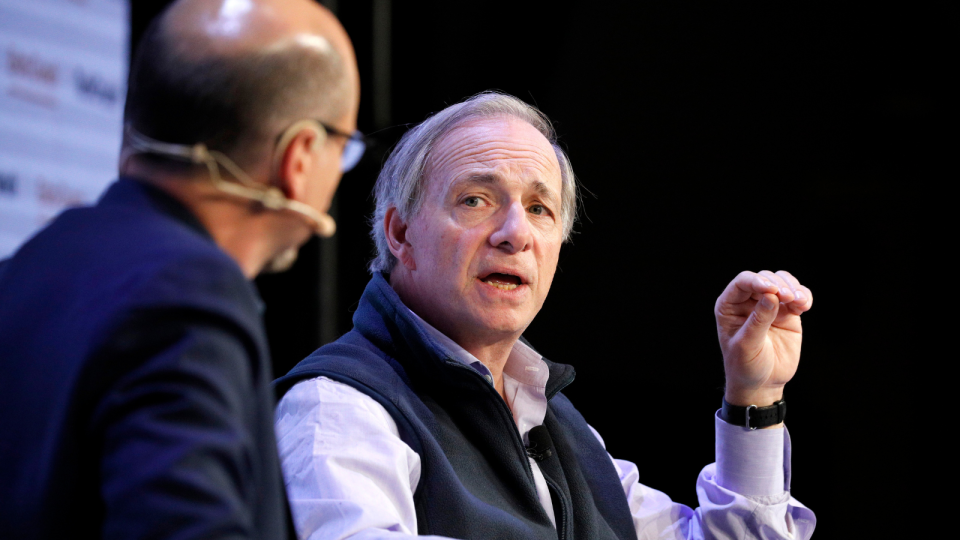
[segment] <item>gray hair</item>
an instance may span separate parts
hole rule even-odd
[[[513,96],[492,90],[475,95],[460,103],[447,107],[405,133],[384,164],[375,186],[375,210],[370,222],[377,254],[368,267],[371,272],[390,272],[397,262],[388,245],[383,224],[387,211],[391,208],[396,208],[400,218],[405,221],[416,215],[422,206],[425,183],[425,172],[430,154],[436,143],[448,133],[472,119],[502,116],[511,116],[526,122],[535,128],[549,141],[555,152],[560,166],[562,186],[561,201],[561,218],[564,242],[569,240],[576,217],[577,197],[577,184],[569,158],[559,146],[556,133],[550,121],[541,111]]]

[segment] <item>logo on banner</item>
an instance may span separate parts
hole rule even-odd
[[[37,177],[37,192],[38,200],[42,203],[59,209],[60,208],[80,205],[84,203],[86,198],[84,192],[76,187],[65,182],[54,181],[42,175]]]
[[[0,172],[0,195],[10,195],[8,196],[16,195],[18,190],[17,179],[17,175],[11,172]]]
[[[113,83],[94,73],[88,73],[79,67],[74,70],[74,79],[77,91],[83,96],[100,102],[106,105],[113,105],[119,100],[119,90],[118,85]]]
[[[16,98],[49,108],[57,107],[57,99],[55,93],[59,78],[60,67],[56,62],[45,59],[38,54],[25,52],[18,50],[13,46],[9,46],[6,51],[8,72],[12,75],[12,83],[7,90],[8,94]]]
[[[55,62],[45,60],[37,54],[31,54],[19,51],[11,46],[7,51],[8,68],[10,73],[16,75],[53,86],[57,84],[59,67]]]

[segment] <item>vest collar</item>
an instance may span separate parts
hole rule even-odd
[[[356,330],[382,350],[401,361],[414,379],[424,377],[429,379],[440,378],[442,373],[451,365],[462,366],[451,353],[433,338],[419,322],[414,314],[407,308],[388,282],[386,274],[375,272],[361,298],[353,320]],[[552,362],[544,357],[549,371],[549,377],[546,387],[546,398],[550,398],[574,381],[575,373],[573,366]],[[521,337],[522,342],[533,348],[527,340]]]

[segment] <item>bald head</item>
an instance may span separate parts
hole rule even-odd
[[[353,54],[348,36],[334,16],[325,8],[316,2],[308,0],[181,0],[172,5],[163,15],[163,21],[172,36],[193,40],[194,51],[228,55],[235,52],[255,52],[297,36],[321,36],[342,53]]]
[[[344,28],[328,10],[312,0],[179,0],[160,17],[143,36],[131,74],[125,116],[126,123],[148,137],[165,142],[190,145],[201,142],[232,157],[241,167],[269,161],[273,140],[290,124],[304,118],[314,118],[352,131],[359,99],[359,81],[353,49]]]

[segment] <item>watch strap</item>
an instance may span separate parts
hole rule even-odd
[[[746,407],[731,405],[724,398],[722,401],[721,418],[729,424],[746,427],[752,430],[775,425],[783,422],[786,414],[786,403],[783,398],[769,406],[759,407],[756,405],[750,405]]]

